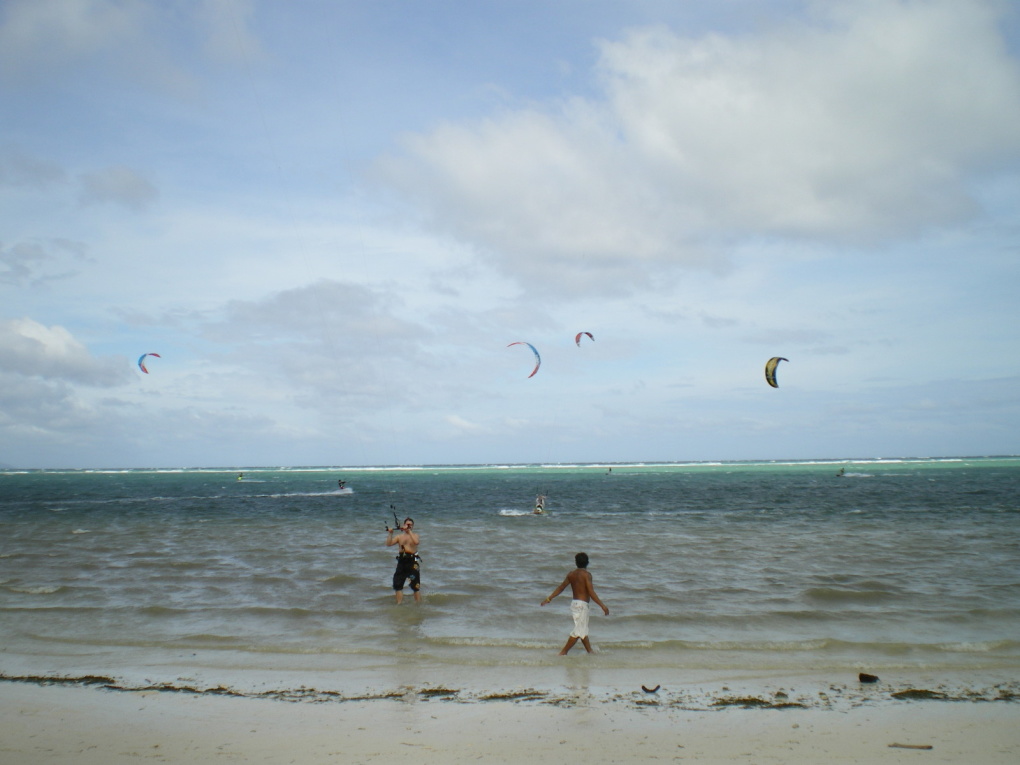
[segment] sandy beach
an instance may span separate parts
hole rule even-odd
[[[308,702],[159,691],[112,691],[98,687],[52,686],[6,681],[0,687],[0,752],[5,763],[65,763],[105,765],[146,760],[161,762],[382,763],[410,760],[417,763],[509,763],[569,761],[605,763],[653,760],[708,763],[999,763],[1012,765],[1020,759],[1020,706],[1015,702],[920,701],[835,709],[726,708],[712,711],[688,710],[651,698],[643,705],[597,698],[552,703],[519,698],[462,701],[443,696],[413,694],[405,698]]]

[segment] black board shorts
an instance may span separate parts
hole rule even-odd
[[[403,552],[397,556],[397,566],[393,578],[393,590],[398,591],[403,589],[405,582],[409,580],[411,589],[415,592],[420,591],[420,566],[416,554]]]

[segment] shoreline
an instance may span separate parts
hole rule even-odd
[[[335,673],[316,682],[308,676],[301,681],[275,682],[263,672],[247,679],[246,687],[220,680],[212,684],[193,677],[178,676],[175,680],[133,680],[102,674],[61,675],[57,674],[17,675],[0,672],[0,694],[6,686],[27,686],[89,689],[114,694],[156,693],[170,696],[195,697],[211,696],[266,702],[345,705],[396,702],[411,704],[434,701],[446,704],[473,705],[501,702],[522,706],[595,706],[709,712],[729,709],[846,711],[858,708],[885,708],[919,702],[950,704],[978,703],[1014,706],[1020,715],[1020,679],[980,677],[970,672],[932,676],[917,673],[885,679],[860,674],[854,682],[816,674],[764,673],[753,678],[743,673],[709,673],[700,677],[679,678],[674,673],[648,683],[633,682],[634,673],[592,672],[588,666],[567,666],[560,678],[545,677],[543,682],[512,683],[510,675],[496,674],[481,685],[476,674],[470,683],[424,681],[414,672],[408,672],[404,683],[389,685],[372,684],[363,673]]]
[[[386,763],[412,756],[417,763],[511,763],[572,758],[591,763],[625,762],[652,759],[706,763],[751,762],[801,763],[840,762],[906,763],[925,757],[927,762],[967,762],[976,765],[1012,765],[1020,756],[1020,704],[1009,703],[911,701],[900,704],[855,707],[843,710],[813,708],[690,710],[671,706],[641,707],[582,698],[570,705],[506,699],[488,703],[451,703],[439,697],[369,700],[348,699],[345,703],[300,703],[208,693],[169,693],[158,690],[109,691],[98,687],[40,685],[27,682],[0,683],[0,751],[19,765],[70,763],[85,765],[136,762],[140,757],[175,763],[211,763],[225,760],[313,763]]]

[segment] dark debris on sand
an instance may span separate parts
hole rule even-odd
[[[603,704],[622,704],[638,709],[668,709],[690,711],[724,710],[729,708],[781,710],[788,709],[839,709],[885,703],[921,703],[935,701],[1020,703],[1020,682],[1001,683],[989,688],[952,688],[939,686],[934,689],[881,685],[830,685],[824,690],[794,694],[793,689],[782,689],[762,695],[733,693],[726,687],[711,690],[690,688],[673,691],[662,689],[655,694],[610,692],[599,694],[584,689],[579,691],[523,689],[476,692],[439,686],[411,687],[352,695],[333,690],[321,690],[305,687],[259,691],[246,691],[222,685],[202,687],[189,683],[160,682],[131,685],[110,677],[98,675],[65,676],[31,675],[18,676],[0,673],[0,682],[28,683],[43,686],[64,686],[97,687],[107,691],[175,693],[263,699],[297,703],[322,703],[396,701],[411,703],[434,700],[457,703],[483,703],[545,704],[563,707]]]

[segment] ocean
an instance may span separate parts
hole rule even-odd
[[[133,689],[147,687],[300,697],[391,697],[408,693],[523,698],[562,689],[597,688],[611,693],[657,685],[672,689],[727,688],[765,678],[774,683],[811,674],[853,687],[859,672],[904,679],[900,687],[964,677],[961,693],[1012,693],[1020,679],[1020,457],[987,458],[653,464],[235,468],[166,470],[0,471],[0,672],[1,678],[93,682]],[[595,588],[611,612],[591,611],[592,656],[578,643],[568,657],[556,656],[570,632],[569,591],[545,607],[539,606],[571,569],[578,551],[588,552]],[[421,538],[423,601],[396,604],[391,586],[395,548],[383,545],[394,516],[412,516]],[[546,495],[546,515],[531,512],[538,494]]]

